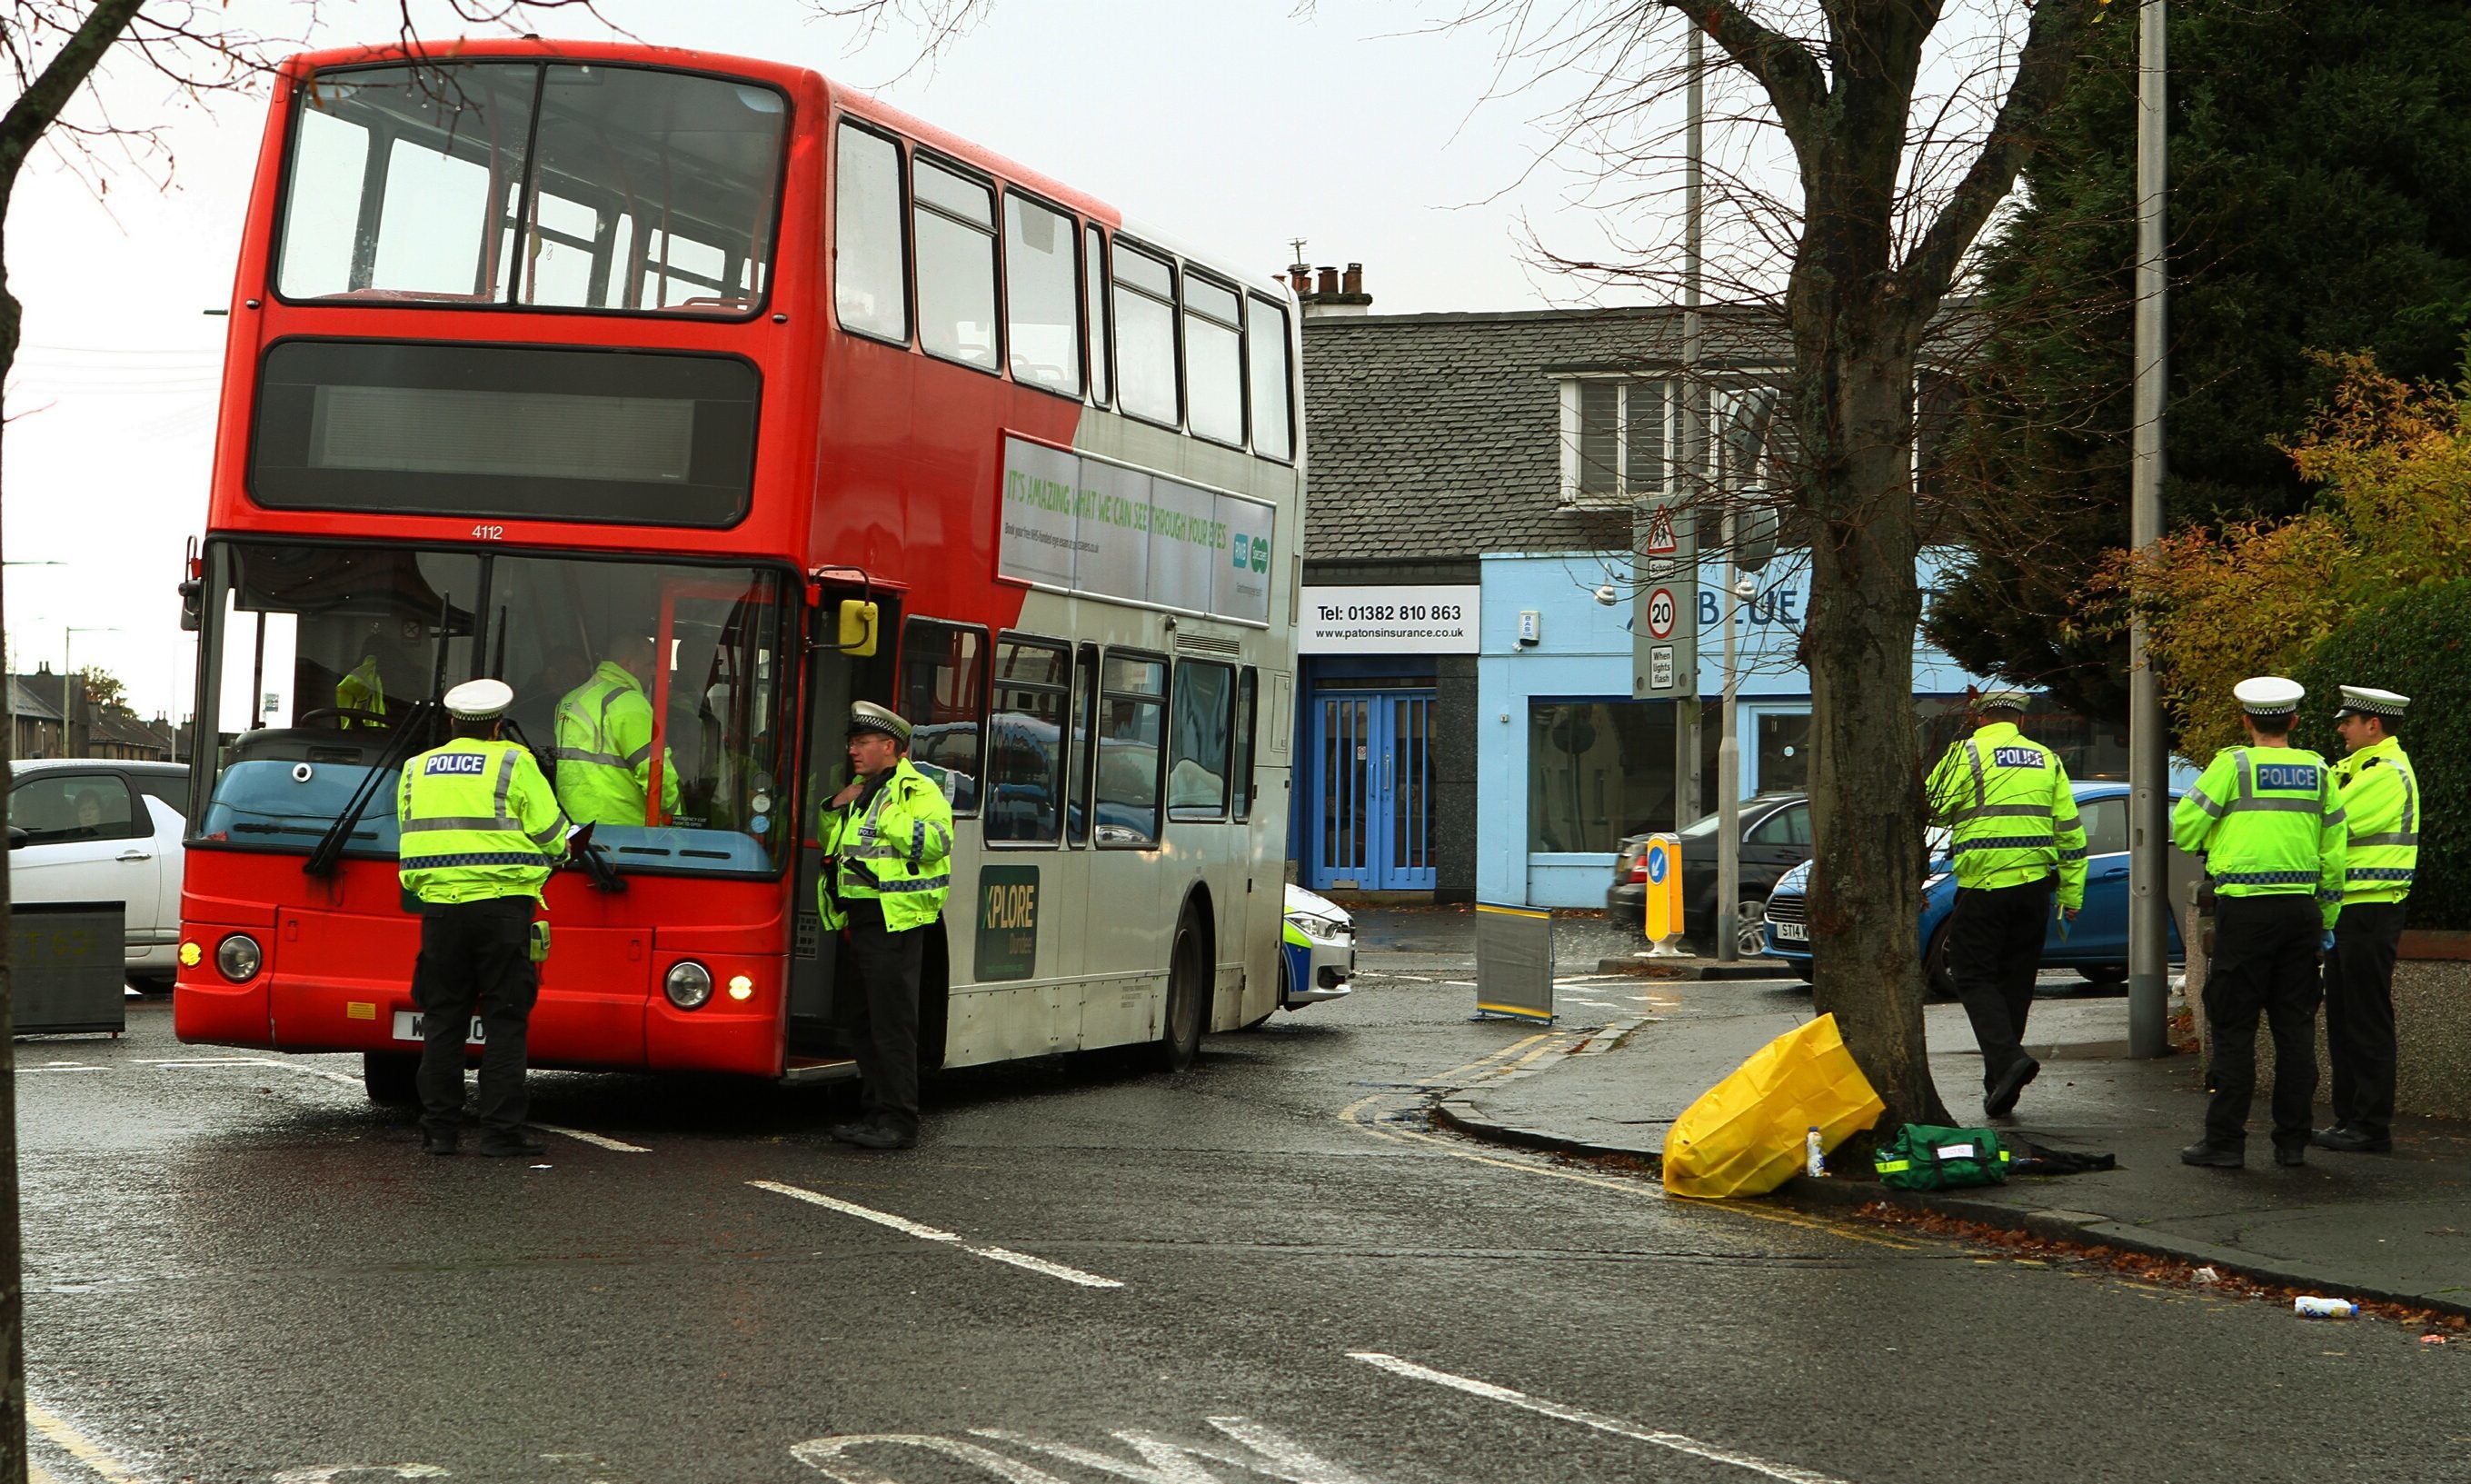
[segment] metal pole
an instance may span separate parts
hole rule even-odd
[[[1739,745],[1736,727],[1737,663],[1735,626],[1738,615],[1735,499],[1742,484],[1739,471],[1727,470],[1719,487],[1725,503],[1722,520],[1726,548],[1721,737],[1717,757],[1718,801],[1717,959],[1727,963],[1738,959],[1738,901],[1740,893],[1740,848],[1738,813]]]
[[[2161,538],[2166,377],[2165,318],[2167,286],[2164,232],[2167,178],[2166,105],[2166,12],[2164,0],[2144,0],[2140,10],[2137,159],[2138,251],[2135,274],[2131,545],[2150,552]],[[2167,1055],[2168,748],[2144,622],[2132,620],[2130,636],[2130,898],[2129,961],[2130,1054],[2138,1058]]]
[[[1688,35],[1684,178],[1684,245],[1683,381],[1677,446],[1682,474],[1679,483],[1683,516],[1696,524],[1699,494],[1703,493],[1706,447],[1700,367],[1704,353],[1702,224],[1705,39],[1703,28],[1693,24]],[[1684,695],[1676,697],[1675,831],[1690,826],[1699,817],[1699,708],[1695,671]],[[1696,567],[1682,574],[1683,601],[1697,603],[1698,582]]]

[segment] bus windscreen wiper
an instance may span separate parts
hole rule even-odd
[[[331,876],[337,868],[342,849],[368,806],[383,776],[400,769],[418,737],[424,734],[427,722],[441,709],[434,695],[415,703],[404,717],[378,762],[361,782],[346,807],[325,832],[303,864],[304,873],[320,878]]]

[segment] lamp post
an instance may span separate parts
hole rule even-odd
[[[2149,553],[2161,538],[2166,372],[2165,318],[2167,284],[2164,231],[2167,178],[2165,0],[2144,0],[2140,8],[2137,153],[2138,248],[2134,281],[2131,546]],[[2130,635],[2130,898],[2129,948],[2130,1054],[2138,1058],[2167,1055],[2168,750],[2143,617],[2132,615]]]
[[[63,726],[62,747],[64,756],[83,756],[91,745],[91,724],[89,718],[82,744],[76,736],[75,706],[72,695],[83,690],[82,686],[72,690],[76,673],[72,663],[74,635],[81,632],[122,632],[117,625],[76,625],[64,627],[61,710]]]

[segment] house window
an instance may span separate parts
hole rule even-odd
[[[1565,500],[1588,498],[1628,498],[1661,490],[1665,483],[1670,415],[1669,382],[1588,377],[1565,384],[1563,402],[1564,483]]]

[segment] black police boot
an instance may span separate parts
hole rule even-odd
[[[2237,1147],[2226,1147],[2204,1141],[2183,1147],[2179,1156],[2183,1164],[2197,1166],[2238,1169],[2244,1167],[2244,1150]]]
[[[2020,1055],[2000,1076],[1985,1095],[1984,1106],[1986,1115],[1992,1118],[2002,1118],[2012,1112],[2025,1086],[2035,1079],[2039,1070],[2039,1063],[2029,1056]]]
[[[2275,1165],[2286,1167],[2305,1166],[2306,1162],[2306,1145],[2302,1143],[2276,1143],[2273,1154]]]
[[[435,1134],[424,1133],[421,1140],[422,1152],[435,1156],[452,1156],[459,1153],[459,1141],[455,1134]]]
[[[546,1152],[546,1145],[524,1131],[518,1130],[510,1134],[484,1134],[479,1144],[479,1153],[485,1157],[507,1158],[538,1155]]]
[[[2334,1127],[2317,1131],[2310,1141],[2319,1147],[2338,1152],[2389,1152],[2391,1148],[2390,1137],[2377,1135],[2357,1125],[2341,1124]]]
[[[909,1149],[918,1142],[915,1127],[889,1121],[877,1121],[859,1126],[843,1138],[845,1142],[863,1148],[882,1150]]]

